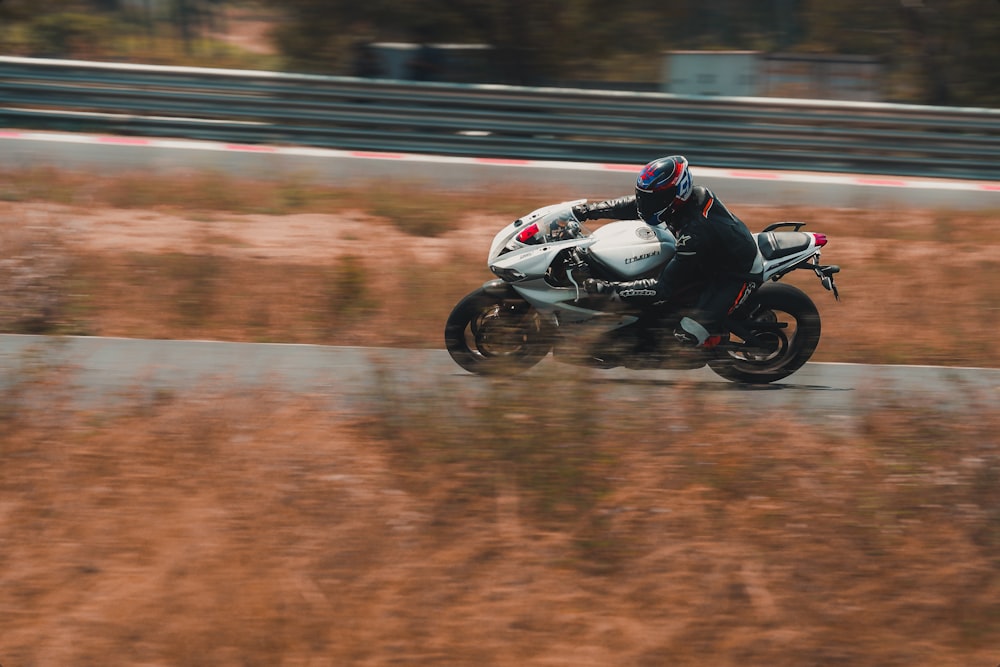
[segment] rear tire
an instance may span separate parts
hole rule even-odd
[[[725,352],[726,356],[710,361],[709,366],[717,375],[735,382],[758,384],[766,384],[785,378],[799,369],[810,359],[820,340],[821,328],[819,313],[809,296],[796,287],[786,284],[770,283],[762,286],[752,297],[750,315],[744,322],[766,345],[757,351],[730,350]],[[775,329],[772,325],[777,322],[784,323],[787,327]],[[754,327],[754,321],[766,326]]]
[[[471,373],[482,375],[515,375],[533,367],[547,355],[552,346],[551,327],[530,304],[516,296],[506,297],[496,296],[481,289],[464,297],[454,308],[447,321],[445,329],[445,341],[448,352],[457,364]]]

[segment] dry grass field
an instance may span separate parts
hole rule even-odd
[[[364,406],[334,411],[323,396],[290,394],[270,388],[193,387],[187,392],[144,394],[86,409],[73,402],[65,370],[26,357],[0,381],[0,663],[5,667],[73,665],[438,665],[993,666],[1000,662],[1000,421],[996,394],[968,394],[959,409],[908,403],[872,388],[859,389],[857,416],[827,418],[787,411],[748,415],[696,386],[655,386],[643,402],[609,396],[577,374],[482,383],[474,395],[455,377],[431,387],[399,386],[390,369]],[[511,191],[483,201],[416,192],[400,199],[279,183],[241,183],[211,175],[157,179],[144,175],[103,182],[58,172],[16,172],[0,181],[0,331],[440,348],[443,321],[455,300],[490,277],[482,261],[498,226],[544,201]],[[1000,238],[995,215],[921,211],[802,210],[738,206],[731,207],[755,229],[777,219],[800,219],[832,238],[823,259],[843,266],[839,304],[809,275],[796,281],[816,299],[825,322],[818,360],[1000,367],[994,336],[1000,322]]]

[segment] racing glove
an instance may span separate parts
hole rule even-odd
[[[571,210],[574,216],[579,221],[599,219],[614,219],[621,220],[639,218],[634,195],[614,199],[593,203],[586,203],[574,205]]]
[[[589,278],[584,281],[583,286],[585,290],[588,294],[599,295],[611,294],[615,293],[615,285],[610,282],[593,278]]]

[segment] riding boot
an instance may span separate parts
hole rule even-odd
[[[711,349],[723,341],[724,336],[719,334],[711,334],[705,326],[689,317],[685,317],[680,320],[679,327],[674,332],[674,336],[681,345],[688,348]]]

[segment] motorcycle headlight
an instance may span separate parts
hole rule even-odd
[[[495,266],[490,266],[490,270],[498,277],[506,282],[517,282],[525,278],[527,275],[513,268],[503,268]]]

